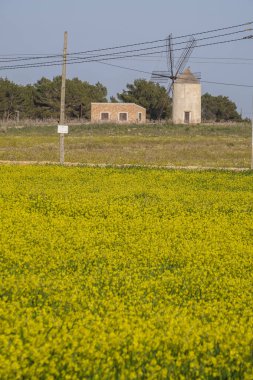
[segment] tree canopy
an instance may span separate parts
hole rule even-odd
[[[20,86],[19,86],[12,82],[7,79],[0,78],[0,113],[1,117],[7,120],[11,118],[15,117],[17,111],[21,108],[25,108],[25,102],[26,98],[24,89]]]
[[[168,118],[171,117],[171,100],[168,95],[166,89],[158,84],[142,79],[136,79],[133,84],[127,84],[126,88],[128,88],[121,93],[118,93],[117,96],[120,101],[126,102],[130,102],[136,103],[146,108],[147,113],[147,117],[153,120]]]
[[[6,79],[0,79],[0,117],[6,120],[14,118],[18,110],[21,118],[37,118],[41,119],[50,118],[59,118],[60,108],[61,76],[57,76],[51,80],[43,77],[33,85],[21,86],[14,83]],[[100,83],[93,85],[75,78],[66,80],[66,117],[71,118],[80,117],[89,119],[90,115],[90,102],[106,102],[107,89]]]
[[[235,103],[230,100],[227,96],[213,96],[206,92],[202,97],[201,101],[202,105],[202,120],[210,121],[210,120],[219,122],[220,121],[226,121],[230,120],[235,121],[242,121],[241,115],[237,112],[237,108]]]
[[[0,78],[0,118],[6,120],[15,119],[18,111],[20,118],[31,118],[42,119],[53,118],[58,119],[60,112],[60,102],[61,76],[57,76],[51,80],[43,77],[34,84],[24,86],[15,84],[7,79]],[[172,100],[168,95],[166,89],[158,84],[142,79],[137,79],[132,83],[126,85],[126,89],[117,94],[117,98],[113,96],[110,98],[111,102],[125,102],[136,103],[147,109],[147,117],[152,120],[165,119],[171,118],[172,108]],[[66,118],[90,118],[90,106],[91,102],[107,102],[107,88],[98,82],[94,85],[76,78],[66,80]],[[241,115],[237,111],[235,103],[230,100],[227,96],[213,96],[206,92],[202,97],[202,121],[242,121]]]

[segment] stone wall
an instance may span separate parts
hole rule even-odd
[[[98,122],[103,122],[124,123],[146,123],[146,109],[140,106],[133,103],[91,103],[91,122],[97,123]],[[108,115],[108,120],[107,118]]]

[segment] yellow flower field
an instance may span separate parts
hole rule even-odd
[[[77,168],[54,166],[1,166],[0,170],[1,184],[0,203],[1,207],[0,378],[6,379],[249,379],[253,378],[253,174],[211,171],[203,172],[152,170],[147,169]]]

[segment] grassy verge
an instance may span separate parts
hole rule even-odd
[[[180,165],[185,166],[189,165],[221,167],[250,167],[251,128],[249,124],[233,124],[186,126],[178,126],[157,124],[137,125],[117,125],[107,124],[95,125],[87,124],[80,126],[70,126],[69,133],[65,139],[65,161],[72,162],[89,163],[159,165]],[[55,126],[36,127],[10,128],[0,136],[0,160],[51,161],[59,161],[59,137]]]

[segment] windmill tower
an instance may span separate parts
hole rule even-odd
[[[151,80],[167,87],[167,92],[169,96],[172,95],[173,105],[173,123],[177,124],[186,123],[199,123],[201,116],[201,91],[199,79],[199,75],[195,76],[187,69],[184,73],[183,71],[196,44],[194,37],[190,37],[175,66],[174,65],[174,61],[173,38],[171,33],[166,40],[167,64],[167,70],[163,71],[152,71]],[[197,83],[199,87],[197,91],[196,87]],[[183,97],[186,101],[181,101]],[[179,84],[184,86],[178,86]]]
[[[201,122],[201,85],[199,79],[193,75],[188,67],[175,81],[173,85],[173,115],[172,119],[174,124],[197,124]]]

